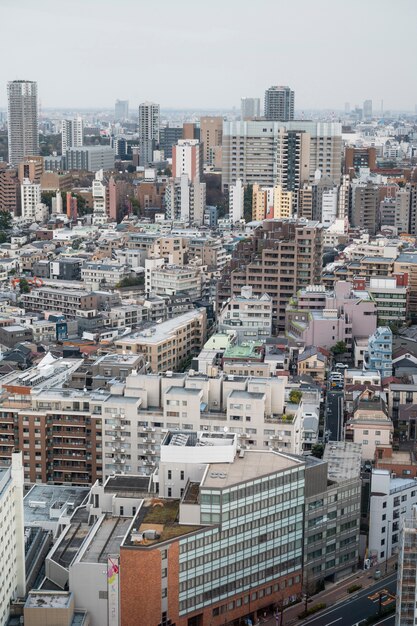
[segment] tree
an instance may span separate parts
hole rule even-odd
[[[143,275],[125,277],[118,282],[116,286],[116,288],[130,287],[137,286],[143,286],[144,284],[144,275],[142,274]]]
[[[52,208],[52,199],[56,196],[55,192],[47,191],[45,191],[41,193],[41,202],[46,205],[47,205],[49,210],[53,209]]]
[[[12,215],[9,211],[1,210],[0,211],[0,231],[7,231],[11,229],[12,227]]]
[[[248,184],[245,188],[244,193],[244,218],[246,222],[250,222],[252,219],[253,192],[253,185]]]
[[[26,278],[21,278],[19,282],[20,293],[22,294],[29,293],[30,291],[30,287],[28,282]]]
[[[296,389],[292,389],[289,395],[289,399],[290,403],[295,404],[299,404],[303,395],[301,391]]]
[[[331,348],[331,352],[335,355],[338,354],[342,354],[346,352],[347,350],[347,346],[345,342],[343,341],[339,341]]]
[[[315,457],[320,459],[323,457],[324,451],[324,445],[321,443],[316,443],[312,445],[311,451],[311,455]]]

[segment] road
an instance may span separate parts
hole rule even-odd
[[[326,421],[325,430],[331,432],[329,439],[331,441],[339,441],[343,440],[343,391],[334,391],[330,390],[327,392],[326,411]]]
[[[395,604],[395,600],[394,595],[396,591],[397,575],[395,571],[394,573],[379,581],[366,589],[359,591],[346,601],[338,604],[334,607],[319,613],[316,617],[312,617],[301,623],[310,626],[355,626],[362,620],[377,613],[379,605],[379,592],[383,593],[381,602],[387,607]],[[379,623],[383,626],[393,626],[395,619],[394,614]]]

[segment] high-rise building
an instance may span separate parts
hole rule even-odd
[[[21,215],[23,219],[36,221],[37,209],[41,202],[41,188],[39,183],[33,183],[28,179],[24,179],[21,188]]]
[[[7,167],[7,163],[0,163],[0,211],[7,211],[16,215],[20,207],[20,185],[16,168]]]
[[[235,185],[232,185],[229,190],[229,218],[233,224],[243,219],[244,213],[244,188],[242,184],[241,180],[237,180]]]
[[[181,139],[194,139],[194,137],[183,137],[183,128],[181,127],[169,126],[169,125],[160,129],[160,148],[164,153],[164,158],[167,159],[172,158],[172,154],[173,146]]]
[[[187,174],[190,181],[198,180],[202,176],[203,162],[202,146],[197,139],[189,140],[180,139],[177,144],[172,147],[172,176],[175,178],[179,177],[183,174]]]
[[[99,170],[95,175],[95,178],[92,182],[93,210],[93,216],[92,220],[94,225],[98,225],[107,223],[108,219],[106,209],[106,187],[104,183],[104,177],[103,170]]]
[[[159,104],[149,102],[145,102],[139,105],[139,155],[140,165],[146,167],[153,159],[153,152],[159,143],[160,133],[160,108]]]
[[[344,173],[354,176],[359,174],[360,168],[368,168],[372,170],[376,168],[376,147],[345,147],[345,154]]]
[[[206,183],[200,182],[199,178],[195,178],[192,182],[189,178],[187,173],[183,173],[179,177],[170,179],[165,188],[165,199],[166,215],[168,219],[176,220],[180,219],[188,223],[202,225],[204,220],[204,213],[206,206]]]
[[[414,626],[417,618],[417,506],[413,506],[411,518],[401,518],[400,546],[398,564],[397,594],[395,626]]]
[[[250,119],[256,117],[260,117],[260,98],[241,97],[241,120]]]
[[[96,172],[102,169],[106,171],[114,169],[115,157],[114,148],[107,145],[101,146],[85,146],[78,148],[68,148],[65,155],[66,163],[66,168],[69,170],[83,170],[92,172]]]
[[[204,146],[204,163],[210,165],[216,165],[216,160],[218,160],[221,151],[223,132],[223,118],[219,116],[206,116],[200,118],[200,139]]]
[[[372,100],[365,100],[363,104],[363,119],[367,121],[371,120],[372,119],[373,109],[372,104]]]
[[[76,148],[82,147],[83,143],[83,120],[79,117],[75,119],[68,119],[62,120],[62,154],[65,154],[66,150],[73,147]]]
[[[38,118],[37,101],[37,83],[32,81],[15,80],[8,83],[7,89],[8,101],[8,148],[9,152],[8,159],[11,164],[17,165],[22,161],[25,156],[31,156],[39,154]]]
[[[26,157],[19,163],[18,168],[18,175],[20,183],[22,183],[24,179],[29,179],[30,182],[39,183],[42,175],[44,171],[44,160],[42,156],[32,156],[30,157]]]
[[[264,110],[264,116],[266,120],[277,121],[288,121],[294,119],[294,91],[287,86],[272,86],[265,91]]]
[[[377,231],[379,218],[379,187],[372,183],[359,183],[353,187],[352,197],[351,224],[356,227],[367,229],[370,235],[375,235]]]
[[[129,101],[127,100],[119,100],[117,99],[115,103],[115,121],[124,121],[128,119],[129,115]]]

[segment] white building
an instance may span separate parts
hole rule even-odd
[[[204,221],[204,213],[206,206],[206,183],[202,183],[197,179],[191,182],[189,181],[188,174],[183,174],[178,178],[174,178],[169,181],[166,186],[165,196],[166,214],[167,219],[176,220],[181,220],[189,224],[195,224],[202,225]]]
[[[202,147],[199,141],[195,139],[184,139],[178,141],[178,143],[172,147],[172,175],[174,178],[178,178],[185,174],[187,175],[190,182],[200,178],[200,174],[202,167]]]
[[[104,177],[103,171],[102,169],[95,173],[95,178],[92,183],[93,209],[93,224],[98,225],[107,223],[108,219],[106,208],[106,188],[103,183]]]
[[[227,301],[218,317],[218,328],[220,332],[224,332],[232,330],[237,333],[238,341],[259,340],[271,336],[272,330],[272,298],[267,294],[263,294],[260,298],[253,295],[251,286],[242,287],[240,296],[234,296]]]
[[[41,203],[41,188],[40,184],[30,182],[30,180],[25,178],[21,186],[21,217],[22,221],[34,222],[36,221],[43,222],[47,215],[47,207]]]
[[[0,569],[0,624],[4,626],[8,621],[11,600],[25,597],[26,588],[24,525],[23,506],[23,485],[24,479],[22,459],[22,453],[13,453],[11,467],[0,469],[0,514],[1,536]]]
[[[380,469],[372,470],[371,484],[369,534],[369,556],[374,563],[381,563],[399,551],[401,520],[411,518],[413,506],[417,504],[417,481],[410,478],[392,478],[388,470]]]
[[[153,161],[153,152],[159,142],[160,120],[160,108],[159,104],[148,102],[144,102],[139,105],[139,157],[140,165],[146,167],[149,163]]]
[[[238,179],[235,184],[230,186],[229,191],[229,216],[230,220],[233,224],[243,219],[244,213],[244,188],[240,179]]]
[[[82,147],[83,143],[83,120],[79,117],[75,119],[68,119],[62,120],[62,154],[64,154],[67,149],[73,147],[77,148]]]
[[[337,217],[338,207],[338,191],[336,186],[334,189],[323,192],[322,199],[322,223],[326,228],[332,225],[335,221]]]
[[[187,294],[191,300],[197,300],[201,298],[202,288],[202,275],[199,268],[187,267],[182,267],[174,265],[165,265],[162,259],[146,259],[145,264],[145,276],[146,292],[162,296],[182,294]],[[162,264],[157,262],[162,260]]]
[[[242,97],[241,100],[241,119],[243,120],[252,118],[256,117],[260,117],[260,98]]]

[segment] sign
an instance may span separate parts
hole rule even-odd
[[[119,626],[119,557],[108,557],[107,566],[108,601],[108,626]]]

